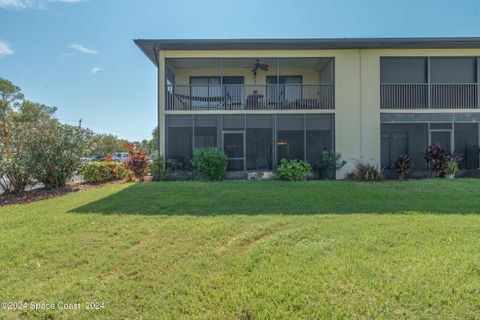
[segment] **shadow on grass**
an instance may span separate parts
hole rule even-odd
[[[71,210],[76,213],[127,214],[152,215],[192,215],[201,216],[242,214],[246,215],[269,214],[327,214],[369,213],[378,214],[413,213],[462,214],[480,213],[480,180],[461,180],[453,181],[429,180],[416,181],[371,183],[359,183],[343,181],[315,181],[290,183],[274,181],[196,182],[173,182],[136,184],[101,199]]]

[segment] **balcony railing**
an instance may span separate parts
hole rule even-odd
[[[449,109],[469,109],[480,108],[479,93],[480,85],[476,83],[456,83],[452,84],[422,83],[409,84],[405,83],[400,84],[396,83],[390,84],[381,84],[381,108],[388,109],[426,109],[430,108]]]
[[[334,109],[334,85],[317,85],[267,84],[260,85],[168,85],[166,97],[166,110],[301,110]]]

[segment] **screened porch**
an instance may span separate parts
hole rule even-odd
[[[459,163],[460,169],[460,174],[478,176],[478,170],[480,166],[479,150],[480,140],[479,132],[480,120],[480,114],[464,114],[382,114],[381,119],[381,165],[389,175],[394,175],[395,162],[401,155],[408,154],[412,159],[413,163],[412,170],[415,176],[427,176],[429,171],[424,158],[424,154],[428,147],[435,144],[445,147],[448,151],[456,153],[462,157]]]
[[[334,58],[291,58],[287,59],[273,58],[209,59],[196,58],[192,59],[166,59],[166,110],[301,110],[334,109]]]
[[[166,158],[174,159],[181,163],[184,170],[190,170],[193,151],[198,148],[215,147],[225,152],[228,158],[228,171],[243,173],[250,171],[269,171],[274,170],[282,158],[306,160],[314,165],[319,161],[323,151],[334,150],[334,114],[293,114],[271,115],[266,114],[228,115],[200,115],[167,115]]]

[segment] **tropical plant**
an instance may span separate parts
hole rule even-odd
[[[90,162],[85,165],[80,172],[80,174],[86,182],[91,183],[95,183],[107,181],[123,179],[126,175],[126,170],[123,164],[111,161],[93,161],[95,162]]]
[[[144,177],[150,164],[149,160],[148,155],[144,150],[140,148],[136,148],[133,144],[126,143],[126,147],[127,147],[129,151],[129,155],[127,159],[124,164],[126,169],[130,171],[136,179],[140,181],[144,181]]]
[[[381,168],[376,164],[365,162],[357,161],[355,168],[355,170],[347,174],[346,177],[347,180],[362,181],[381,181],[385,179]]]
[[[411,172],[412,162],[412,158],[409,156],[405,154],[406,155],[400,155],[399,157],[394,164],[395,172],[400,180],[402,180],[406,178]]]
[[[459,168],[459,164],[458,163],[455,159],[450,159],[452,160],[447,161],[445,172],[446,175],[449,176],[454,176],[457,172]]]
[[[335,178],[335,173],[342,169],[346,165],[346,161],[342,159],[342,154],[332,150],[330,151],[323,151],[321,158],[317,164],[316,168],[320,179],[331,179]]]
[[[311,165],[307,162],[300,160],[292,160],[282,159],[277,169],[278,173],[278,179],[286,181],[301,181],[306,179],[311,173],[312,169]]]
[[[435,144],[428,147],[424,155],[427,165],[430,169],[430,175],[433,177],[443,177],[446,173],[447,165],[450,160],[455,160],[457,163],[460,159],[460,156],[454,152],[450,152],[444,147],[439,144]]]
[[[215,148],[206,148],[202,149],[195,149],[193,157],[192,164],[195,175],[200,179],[213,181],[214,180],[223,180],[226,172],[228,161],[227,157],[225,153]]]

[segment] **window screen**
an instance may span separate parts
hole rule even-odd
[[[195,129],[194,132],[195,137],[194,144],[195,149],[200,148],[217,147],[217,115],[195,115],[194,122]]]
[[[333,129],[332,131],[333,116],[329,115],[306,115],[306,160],[315,166],[322,156],[323,151],[330,151],[334,149],[333,142]]]
[[[247,155],[247,170],[272,170],[273,162],[273,115],[247,115],[246,143]]]
[[[277,115],[277,158],[279,163],[282,158],[289,159],[295,159],[304,160],[304,115]]]
[[[166,119],[167,127],[166,155],[167,159],[175,159],[181,164],[183,169],[189,169],[191,164],[192,154],[192,143],[193,127],[192,116],[188,115],[189,116],[178,115],[180,116],[167,115]]]
[[[424,57],[382,57],[380,61],[381,65],[381,83],[427,83],[427,59]]]
[[[430,61],[431,75],[431,83],[476,83],[476,57],[432,57]]]

